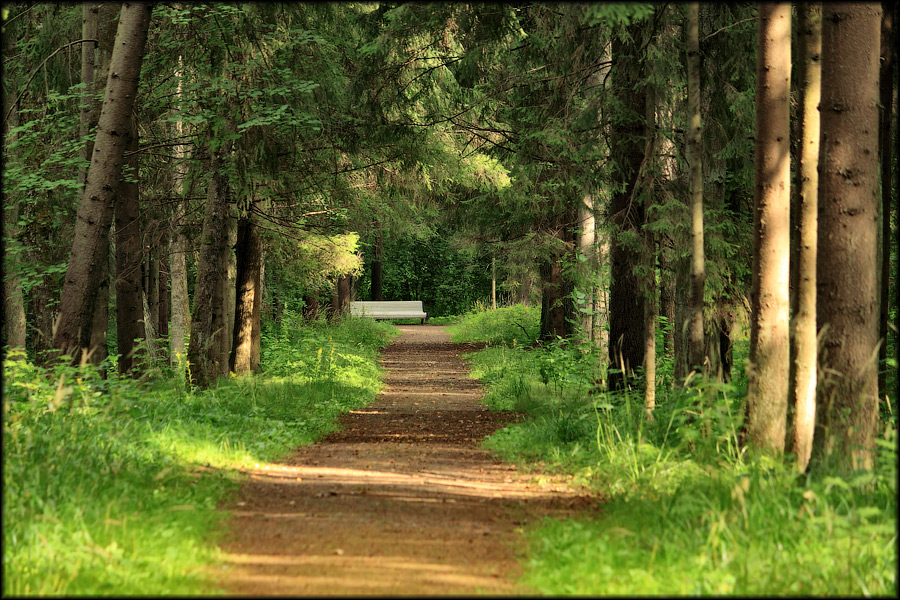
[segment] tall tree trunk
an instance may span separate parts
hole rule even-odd
[[[646,273],[643,286],[646,295],[644,308],[645,312],[644,323],[644,368],[645,382],[644,411],[647,418],[652,419],[656,404],[656,325],[658,314],[658,297],[656,279],[656,263],[655,240],[652,232],[645,231],[645,246]]]
[[[93,318],[92,325],[90,348],[90,360],[94,365],[99,366],[108,358],[108,351],[109,300],[110,276],[110,245],[109,241],[110,231],[106,232],[106,242],[107,252],[106,259],[100,263],[99,284]],[[100,371],[102,377],[106,378],[106,371],[104,367]]]
[[[54,338],[54,347],[64,354],[90,351],[90,337],[94,306],[100,284],[100,262],[107,259],[108,232],[113,216],[113,204],[120,180],[125,151],[130,133],[128,122],[134,103],[142,59],[153,5],[125,2],[122,7],[99,123],[91,167],[79,205],[75,229],[75,236],[61,296],[60,315]]]
[[[88,167],[93,151],[93,142],[85,139],[94,125],[99,114],[95,112],[95,66],[96,42],[86,42],[81,45],[82,56],[81,71],[81,79],[85,87],[82,93],[80,113],[79,135],[85,142],[79,155],[85,164],[79,167],[78,175],[79,189],[83,188],[87,177]],[[82,38],[86,40],[97,40],[99,36],[99,21],[100,3],[83,3]]]
[[[168,259],[167,252],[159,260],[159,281],[158,298],[159,305],[156,328],[160,337],[164,338],[168,336],[169,332],[169,280]],[[168,249],[170,246],[168,233],[164,232],[159,245],[161,249]]]
[[[174,205],[172,224],[173,228],[170,238],[169,265],[171,297],[170,360],[174,366],[186,359],[185,339],[190,329],[190,304],[188,294],[187,266],[186,261],[188,249],[188,242],[184,233],[184,223],[186,216],[186,145],[178,144],[173,149],[174,157],[173,192],[177,199]],[[177,94],[180,99],[182,91],[181,59],[179,56],[179,68],[175,75],[178,81]],[[180,140],[184,134],[183,124],[179,119],[174,126],[175,137]]]
[[[223,171],[223,156],[228,154],[222,147],[211,152],[210,167],[211,175],[207,191],[207,200],[200,243],[200,255],[194,297],[188,353],[188,361],[193,384],[206,389],[223,370],[223,360],[227,369],[227,356],[221,357],[222,344],[218,337],[225,335],[224,328],[222,306],[225,274],[224,249],[228,242],[228,228],[229,208]],[[210,131],[211,138],[218,132]]]
[[[115,205],[115,257],[116,273],[115,280],[116,302],[117,342],[119,356],[118,369],[121,374],[138,374],[140,370],[136,354],[139,350],[135,342],[147,339],[143,313],[141,270],[141,246],[139,185],[135,179],[138,171],[138,129],[136,123],[131,122],[129,126],[130,131],[127,162],[131,176],[121,182]]]
[[[758,449],[779,453],[784,451],[789,380],[789,286],[790,128],[791,10],[790,3],[760,3],[758,28],[756,113],[754,255],[751,297],[751,321],[750,370],[748,380],[748,431],[750,443]]]
[[[689,351],[688,360],[691,367],[708,374],[708,362],[705,358],[704,299],[704,290],[706,277],[705,268],[703,202],[702,134],[700,102],[699,27],[699,2],[691,2],[688,6],[687,30],[688,112],[690,121],[686,148],[687,160],[690,168],[691,224],[692,256],[691,263],[691,314],[689,332]]]
[[[263,296],[263,283],[265,279],[265,246],[261,238],[259,241],[259,267],[256,273],[256,279],[254,283],[254,292],[251,337],[250,368],[255,374],[261,370],[261,311]]]
[[[613,73],[613,92],[625,109],[611,125],[610,138],[613,142],[611,154],[621,188],[613,193],[610,204],[610,219],[615,228],[610,240],[611,280],[609,296],[609,352],[610,366],[609,389],[625,388],[626,377],[644,363],[644,297],[639,287],[635,271],[641,259],[640,249],[628,244],[625,240],[635,234],[639,237],[639,230],[645,221],[643,205],[637,194],[637,181],[645,154],[645,145],[648,135],[645,117],[647,104],[646,89],[640,84],[643,77],[639,56],[643,38],[644,23],[637,23],[628,27],[629,40],[614,39],[612,45]]]
[[[238,375],[251,372],[252,368],[251,356],[252,352],[254,324],[254,315],[259,313],[255,307],[259,277],[261,244],[257,229],[249,215],[238,222],[236,249],[237,262],[236,269],[236,284],[237,288],[232,347],[230,358],[230,368]]]
[[[881,342],[879,349],[879,397],[883,397],[888,393],[886,388],[887,362],[887,339],[889,315],[890,282],[891,228],[891,201],[893,190],[892,174],[893,170],[892,138],[891,131],[892,127],[894,66],[895,58],[893,54],[894,36],[893,24],[896,11],[896,2],[883,2],[883,16],[881,34],[880,107],[881,106],[879,134],[881,174],[881,252],[879,333]]]
[[[872,467],[877,420],[877,346],[879,337],[877,285],[878,90],[879,76],[879,50],[882,12],[880,4],[823,3],[822,35],[821,138],[818,219],[817,321],[823,343],[819,360],[821,376],[817,388],[817,427],[812,460],[841,472]]]
[[[806,469],[811,454],[815,422],[816,400],[816,292],[818,177],[819,139],[820,129],[819,105],[821,90],[821,3],[802,3],[799,8],[799,51],[801,108],[800,139],[801,146],[798,170],[799,190],[796,196],[798,226],[797,263],[794,273],[796,277],[794,298],[795,302],[792,330],[791,363],[791,397],[793,408],[790,451],[796,456],[796,466],[801,473]]]
[[[224,335],[219,338],[221,346],[219,351],[222,358],[220,374],[228,374],[233,341],[234,332],[237,286],[237,263],[235,251],[237,240],[237,218],[229,209],[228,220],[228,239],[222,258],[225,269],[226,276],[223,280],[223,295],[221,305],[223,310],[222,317],[224,328]]]
[[[13,255],[10,251],[10,242],[18,237],[19,202],[11,198],[3,191],[3,234],[6,241],[3,245],[4,253],[4,264],[8,267],[4,269],[3,278],[4,295],[3,300],[4,307],[3,319],[3,344],[11,348],[19,348],[24,350],[26,346],[27,324],[25,310],[24,297],[20,279],[8,268],[22,259],[17,255]],[[18,113],[15,106],[11,106],[10,118],[4,123],[6,129],[4,138],[6,143],[10,145],[14,140],[14,135],[9,130],[18,126]],[[4,106],[9,105],[8,99]]]
[[[144,293],[147,298],[149,310],[149,318],[148,323],[152,324],[152,330],[158,334],[159,312],[160,265],[158,235],[158,220],[154,220],[153,225],[145,235],[148,239],[144,246],[144,258],[145,276]]]
[[[578,250],[580,254],[584,259],[583,263],[586,271],[581,279],[584,298],[579,307],[582,315],[581,324],[582,339],[586,342],[591,342],[593,338],[593,314],[594,294],[593,274],[597,271],[595,221],[594,212],[594,199],[592,194],[586,193],[578,206],[578,221],[579,225]]]
[[[564,263],[575,256],[577,242],[576,231],[578,210],[575,202],[570,202],[565,206],[560,214],[556,215],[554,247],[549,256],[541,260],[539,267],[542,293],[542,306],[539,338],[544,341],[554,341],[557,337],[566,338],[574,333],[574,324],[576,312],[573,298],[574,282],[570,274],[564,271]]]

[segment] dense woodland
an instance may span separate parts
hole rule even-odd
[[[474,362],[498,389],[518,396],[504,408],[537,410],[556,438],[534,433],[524,456],[573,461],[595,477],[618,527],[637,514],[634,528],[671,524],[669,558],[683,554],[674,537],[697,533],[700,559],[712,555],[708,587],[676,588],[694,593],[896,593],[896,418],[898,391],[896,3],[124,3],[10,3],[2,6],[3,148],[4,548],[14,593],[109,590],[112,559],[131,547],[110,523],[132,524],[132,514],[155,514],[140,555],[175,556],[176,567],[137,566],[152,579],[196,561],[196,538],[149,550],[204,523],[224,493],[213,478],[198,486],[170,462],[194,435],[198,449],[186,462],[229,468],[225,454],[277,455],[328,430],[324,423],[377,388],[376,353],[389,337],[348,314],[351,300],[421,300],[432,317],[506,328],[502,343]],[[742,568],[744,587],[722,578],[729,548],[749,548],[767,560],[798,544],[792,567]],[[603,590],[632,577],[611,577],[579,558],[584,578],[554,565],[561,590]],[[683,472],[700,483],[677,495],[666,487]],[[351,367],[366,372],[355,389],[337,377]],[[595,527],[586,525],[560,542],[565,549]],[[205,504],[209,512],[173,513],[173,507]],[[693,570],[675,561],[668,580]],[[526,446],[524,432],[497,438]],[[597,588],[566,587],[600,577]],[[712,521],[728,513],[732,529]],[[713,509],[689,507],[707,497]]]
[[[262,324],[295,310],[311,320],[345,315],[351,299],[421,299],[432,316],[461,314],[477,303],[540,305],[540,345],[562,339],[599,346],[608,368],[596,386],[612,390],[640,382],[648,418],[654,414],[658,354],[673,358],[676,380],[732,378],[734,342],[750,333],[744,444],[766,451],[792,452],[803,470],[812,457],[840,470],[870,467],[880,415],[894,413],[896,373],[896,76],[892,4],[622,4],[304,3],[12,4],[3,8],[3,100],[4,346],[26,348],[28,360],[44,365],[62,355],[138,378],[155,364],[175,365],[201,389],[225,374],[259,370]]]

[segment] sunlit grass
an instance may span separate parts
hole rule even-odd
[[[735,383],[696,380],[688,387],[672,386],[670,378],[660,377],[654,421],[644,419],[639,380],[629,392],[609,393],[595,386],[604,367],[598,358],[573,345],[558,344],[543,348],[494,346],[470,355],[473,375],[488,384],[485,402],[494,408],[520,411],[528,418],[491,436],[484,445],[525,469],[540,467],[572,475],[574,482],[598,491],[606,501],[597,513],[575,519],[549,520],[526,527],[528,550],[522,582],[547,595],[896,595],[896,426],[891,419],[881,424],[878,467],[871,473],[841,479],[823,474],[796,476],[790,463],[750,457],[737,441],[743,420],[744,369],[736,369]],[[457,341],[475,340],[504,335],[483,319],[464,318],[457,326]],[[735,350],[736,364],[746,353],[746,340],[740,340]],[[672,371],[664,357],[659,373]]]
[[[389,325],[351,318],[335,326],[303,326],[289,313],[280,328],[268,328],[263,346],[263,375],[223,379],[207,391],[191,391],[175,379],[162,379],[140,384],[130,380],[100,379],[91,367],[40,369],[14,355],[4,363],[4,567],[3,592],[8,595],[176,595],[216,593],[215,582],[209,581],[209,566],[220,561],[215,543],[221,534],[224,514],[216,508],[240,480],[238,468],[275,459],[294,447],[311,442],[332,429],[337,415],[371,401],[381,385],[376,351],[397,331]]]

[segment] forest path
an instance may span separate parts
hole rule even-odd
[[[480,348],[475,344],[453,344],[442,326],[400,326],[402,333],[384,350],[385,388],[371,405],[342,416],[340,430],[307,447],[299,448],[281,464],[259,465],[227,508],[232,515],[230,532],[222,547],[229,565],[215,576],[228,594],[253,596],[272,595],[505,595],[526,594],[530,591],[515,583],[522,549],[518,528],[545,515],[561,516],[583,509],[597,499],[577,492],[560,480],[535,473],[523,474],[479,447],[479,441],[514,418],[512,414],[492,412],[482,405],[480,384],[468,376],[468,366],[460,355]]]

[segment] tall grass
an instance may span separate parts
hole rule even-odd
[[[883,420],[878,445],[878,466],[874,471],[841,478],[822,473],[796,475],[789,461],[749,456],[739,442],[744,410],[745,381],[739,368],[733,384],[695,379],[686,388],[662,376],[653,421],[644,418],[640,379],[624,392],[611,393],[596,386],[604,368],[601,354],[564,342],[537,349],[501,343],[471,355],[473,375],[488,384],[486,402],[493,407],[520,411],[528,417],[522,422],[497,432],[485,442],[488,448],[528,469],[536,465],[571,475],[574,481],[597,491],[607,500],[595,515],[530,524],[526,531],[529,548],[523,580],[542,593],[554,595],[784,595],[896,595],[896,424],[890,419]],[[513,328],[498,332],[496,319],[487,331],[479,331],[488,317],[465,317],[458,325],[458,341],[512,338]],[[736,349],[736,356],[746,355],[746,339]],[[659,372],[672,373],[664,357]]]
[[[281,327],[268,327],[263,345],[263,375],[224,378],[207,391],[191,390],[180,378],[164,378],[142,383],[116,377],[112,368],[109,379],[101,379],[92,366],[39,368],[13,353],[4,362],[3,402],[4,420],[3,520],[4,564],[3,591],[5,595],[117,595],[208,594],[217,591],[208,570],[218,559],[216,545],[224,516],[216,507],[241,480],[240,468],[269,461],[330,431],[338,414],[372,400],[380,384],[376,351],[392,337],[392,326],[351,318],[334,327],[321,324],[300,327],[295,317],[288,314]]]

